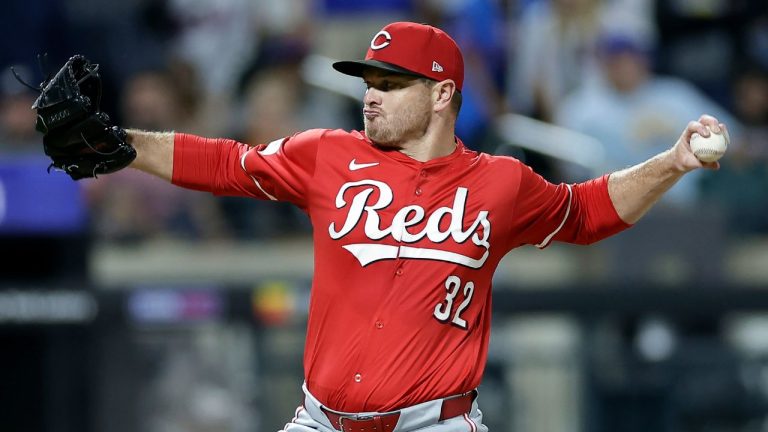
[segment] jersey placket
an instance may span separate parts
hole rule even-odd
[[[419,204],[423,201],[422,197],[424,193],[424,184],[428,175],[426,170],[422,167],[417,171],[413,181],[413,185],[410,189],[412,190],[412,194],[411,198],[407,204]],[[393,288],[399,285],[402,281],[402,277],[405,272],[405,261],[399,255],[396,259],[394,286]],[[403,235],[406,228],[403,227],[399,237],[398,246],[403,246]]]
[[[383,306],[379,306],[376,310],[373,320],[370,322],[366,340],[370,341],[369,346],[378,346],[378,342],[379,338],[386,337],[386,330],[387,320],[390,318],[389,313]],[[391,304],[385,298],[400,290],[405,280],[405,266],[406,260],[399,256],[394,261],[394,271],[392,275],[392,285],[389,292],[381,294],[382,300],[380,305]],[[410,200],[402,205],[417,204],[424,200],[420,199],[424,194],[424,184],[428,176],[426,169],[422,168],[415,175],[412,185],[409,189],[412,194]],[[371,358],[374,354],[375,350],[369,349],[361,353],[357,364],[360,366],[353,376],[353,380],[357,383],[362,383],[365,378],[365,368],[369,365],[374,363]],[[399,237],[398,246],[404,245],[402,231]]]

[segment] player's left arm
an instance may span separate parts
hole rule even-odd
[[[634,224],[686,173],[699,168],[719,169],[719,162],[702,162],[698,160],[691,150],[690,141],[693,134],[697,133],[705,137],[710,136],[710,131],[727,134],[726,126],[710,115],[703,115],[696,121],[691,121],[672,148],[642,163],[611,174],[608,180],[608,193],[619,217],[628,224]]]

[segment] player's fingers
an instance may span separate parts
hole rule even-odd
[[[727,126],[723,123],[719,123],[719,126],[725,138],[727,143],[730,143],[730,137],[729,132]]]
[[[705,137],[709,136],[709,129],[705,125],[698,121],[690,121],[685,129],[684,134],[685,141],[689,142],[694,134],[698,134]]]
[[[721,130],[719,121],[713,116],[707,114],[703,114],[699,119],[699,123],[709,128],[712,132],[716,133],[720,133]],[[709,136],[709,134],[705,134],[707,135],[702,136]]]

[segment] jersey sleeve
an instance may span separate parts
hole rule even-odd
[[[607,183],[609,174],[586,182],[575,184],[554,184],[547,181],[528,167],[524,165],[521,171],[520,187],[514,213],[519,224],[514,231],[521,234],[517,245],[531,244],[542,249],[555,241],[579,244],[590,244],[615,234],[629,227],[618,215],[608,193]]]
[[[316,157],[324,130],[311,130],[265,144],[252,146],[227,139],[209,139],[187,134],[176,134],[174,142],[174,164],[172,182],[183,187],[211,192],[217,195],[244,196],[268,200],[292,202],[302,208],[306,207],[307,189],[314,174]]]

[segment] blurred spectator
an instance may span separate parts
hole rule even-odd
[[[485,140],[494,140],[490,134],[493,118],[503,110],[504,106],[503,94],[504,78],[506,64],[504,48],[505,26],[501,6],[497,0],[460,0],[449,2],[434,0],[420,0],[415,2],[417,13],[422,19],[415,20],[429,23],[446,30],[463,50],[465,69],[465,85],[462,94],[462,106],[456,125],[456,133],[468,147],[480,150],[494,149],[496,143],[485,145]]]
[[[36,117],[31,107],[37,96],[32,90],[18,82],[10,72],[0,75],[0,153],[13,152],[42,153],[42,141],[40,136],[34,128]],[[17,72],[25,79],[31,76],[26,67],[16,67]],[[29,83],[33,86],[38,83]]]
[[[768,127],[768,65],[761,65],[755,64],[747,67],[736,76],[733,82],[732,96],[735,112],[745,126],[750,127],[749,131],[765,134]],[[746,139],[747,144],[741,149],[751,157],[764,162],[768,161],[768,140],[762,139]]]
[[[167,0],[170,15],[179,28],[174,43],[174,51],[182,58],[194,65],[202,77],[200,84],[209,92],[215,94],[225,94],[235,89],[232,86],[243,67],[247,64],[258,40],[257,25],[257,10],[249,0],[222,0],[213,2],[205,0]]]
[[[283,0],[278,2],[266,0],[224,0],[213,2],[205,0],[163,0],[168,6],[169,12],[178,29],[173,42],[173,54],[192,67],[199,75],[200,90],[203,96],[198,120],[206,135],[228,135],[231,117],[236,114],[237,97],[236,93],[239,89],[239,79],[245,70],[261,56],[263,51],[274,49],[274,41],[306,37],[312,28],[310,15],[312,0]]]
[[[180,125],[181,117],[181,106],[178,93],[172,90],[175,84],[171,76],[167,72],[159,70],[154,71],[150,70],[136,75],[129,80],[123,90],[123,109],[127,125],[153,130],[166,128],[170,125]]]
[[[354,127],[356,119],[349,119],[347,115],[348,104],[346,100],[325,91],[307,86],[302,80],[300,72],[301,59],[284,63],[268,65],[257,71],[246,83],[243,100],[242,133],[244,142],[251,144],[267,143],[307,129],[318,128],[339,128],[348,130]],[[362,116],[361,111],[356,110],[355,116]]]
[[[321,10],[328,14],[339,13],[347,14],[366,13],[374,13],[379,14],[397,12],[401,13],[410,11],[412,6],[413,0],[385,0],[373,2],[363,2],[356,0],[321,0],[317,2]]]
[[[768,234],[768,220],[764,217],[768,209],[768,202],[765,198],[768,187],[768,68],[757,64],[752,64],[737,74],[732,83],[732,94],[734,113],[742,123],[743,130],[736,145],[731,148],[725,158],[721,160],[721,170],[715,175],[705,175],[703,186],[707,199],[719,204],[725,209],[730,220],[730,224],[734,231],[741,234]]]
[[[117,123],[122,123],[119,105],[119,95],[122,88],[129,78],[141,71],[157,65],[163,65],[170,52],[169,45],[176,29],[163,0],[112,1],[107,8],[100,0],[69,0],[58,2],[63,10],[62,16],[57,18],[66,21],[71,29],[66,35],[71,41],[67,56],[77,53],[82,54],[100,65],[104,96],[101,102],[103,111],[113,113]],[[52,67],[58,66],[62,62],[51,62]]]
[[[656,16],[660,37],[658,57],[658,72],[673,75],[692,82],[717,102],[723,104],[727,103],[730,90],[729,83],[736,71],[734,67],[745,54],[747,50],[758,48],[760,43],[759,35],[767,39],[768,2],[761,0],[656,0]],[[762,57],[767,60],[768,55],[763,50]],[[763,47],[768,46],[763,40]]]
[[[101,240],[123,242],[132,242],[159,238],[216,240],[228,237],[227,226],[218,203],[213,196],[177,188],[157,178],[142,175],[136,171],[128,169],[88,182],[96,236]],[[173,130],[186,127],[195,114],[183,102],[187,101],[170,71],[157,69],[141,72],[129,79],[125,86],[122,100],[124,127],[157,130]],[[109,193],[117,190],[121,193]]]
[[[56,65],[63,62],[69,55],[71,34],[69,22],[63,10],[65,2],[57,0],[4,0],[2,4],[2,12],[0,16],[0,38],[3,42],[0,52],[0,66],[4,66],[2,70],[4,76],[8,71],[6,66],[17,64],[35,65],[35,55],[47,53],[50,58],[50,65]],[[33,84],[39,82],[39,77],[35,76]]]
[[[595,44],[597,39],[601,5],[601,0],[542,0],[530,3],[522,12],[510,42],[508,93],[509,103],[514,111],[550,122],[558,105],[565,95],[580,85],[586,77],[593,75],[595,70]]]
[[[414,11],[413,4],[415,0],[390,0],[370,1],[348,0],[313,0],[314,10],[312,22],[316,23],[312,49],[314,53],[333,59],[350,58],[356,58],[368,47],[371,37],[387,22],[412,20]]]
[[[747,50],[747,55],[753,59],[764,68],[768,68],[768,4],[762,4],[762,10],[753,16],[745,32],[744,42]]]
[[[4,41],[0,53],[0,152],[41,152],[42,148],[40,137],[34,132],[35,114],[30,108],[37,95],[16,80],[9,69],[13,65],[25,82],[33,86],[39,85],[43,78],[42,74],[50,71],[40,71],[36,56],[45,54],[42,66],[52,69],[66,60],[70,54],[70,27],[63,10],[62,2],[55,0],[5,0],[3,4],[0,20],[0,40]]]
[[[606,170],[620,169],[630,165],[634,161],[648,158],[666,149],[679,138],[680,132],[690,119],[698,118],[703,112],[713,115],[729,126],[732,136],[738,136],[739,128],[733,117],[690,84],[680,79],[655,75],[651,72],[652,36],[639,24],[635,26],[630,23],[613,21],[611,26],[606,27],[600,37],[599,54],[601,73],[590,80],[563,101],[556,115],[556,123],[593,136],[603,143],[607,157]],[[661,201],[683,209],[698,199],[698,183],[701,172],[696,172],[677,183]]]

